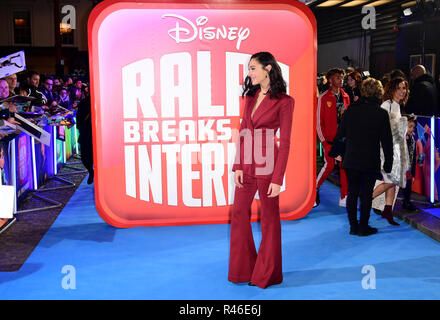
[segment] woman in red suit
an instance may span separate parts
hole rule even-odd
[[[238,283],[243,282],[263,288],[282,282],[281,231],[279,204],[279,195],[288,159],[294,104],[294,99],[286,94],[286,84],[282,77],[281,70],[273,55],[267,52],[262,52],[252,55],[248,67],[249,71],[244,83],[243,97],[247,97],[240,129],[240,140],[234,165],[235,197],[231,215],[231,230],[229,272],[228,278],[230,282]],[[254,243],[250,221],[251,204],[258,189],[261,206],[261,220],[262,238],[258,254]],[[280,129],[280,142],[278,146],[275,140],[275,133]]]

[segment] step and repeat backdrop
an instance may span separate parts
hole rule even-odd
[[[263,51],[270,51],[279,63],[288,86],[288,92],[295,100],[290,155],[280,198],[281,219],[298,219],[307,214],[313,206],[315,195],[316,157],[315,125],[316,95],[316,21],[311,11],[303,4],[297,1],[173,1],[150,3],[139,1],[116,1],[109,0],[96,5],[89,18],[88,27],[95,165],[96,206],[101,217],[112,226],[123,227],[217,223],[229,222],[229,211],[234,198],[234,188],[232,167],[244,101],[241,97],[243,80],[247,76],[249,59],[252,54]],[[258,220],[258,194],[252,210],[252,221]]]

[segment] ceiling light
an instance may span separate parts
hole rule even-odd
[[[400,6],[403,8],[405,8],[417,5],[417,1],[411,1],[409,2],[404,3]]]
[[[316,6],[319,7],[330,7],[335,6],[343,2],[343,0],[329,0],[327,1],[322,3]]]
[[[340,7],[352,7],[364,4],[364,3],[370,1],[368,0],[353,0],[355,1],[351,1],[347,3],[341,5]]]
[[[393,2],[393,0],[378,0],[380,1],[371,2],[373,3],[369,3],[365,6],[373,7],[378,6],[385,4],[387,4]]]

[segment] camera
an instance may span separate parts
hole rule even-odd
[[[369,71],[363,71],[361,72],[362,80],[364,80],[370,77],[370,75]]]

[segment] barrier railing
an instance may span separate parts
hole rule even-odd
[[[413,178],[412,191],[421,195],[426,196],[428,201],[432,204],[439,200],[440,178],[440,170],[438,170],[440,166],[440,140],[436,138],[440,133],[440,117],[421,116],[412,114],[402,114],[402,116],[414,116],[417,120],[417,124],[414,132],[414,136],[416,143],[416,166],[415,175]],[[318,139],[317,150],[317,157],[323,157],[323,153],[321,144]]]
[[[62,206],[62,203],[43,196],[39,193],[59,189],[75,187],[75,183],[61,178],[57,177],[59,169],[64,166],[69,158],[79,153],[78,136],[76,125],[70,128],[63,126],[55,126],[47,125],[43,129],[51,134],[51,141],[50,145],[44,145],[32,137],[24,133],[20,134],[13,139],[8,141],[7,139],[0,140],[0,184],[14,186],[15,190],[15,207],[14,214],[46,210],[56,208]],[[30,192],[32,197],[34,197],[50,205],[21,210],[17,210],[18,205]],[[51,180],[57,180],[65,185],[54,187],[39,187]],[[85,172],[72,167],[76,173]]]
[[[440,143],[436,138],[438,135],[440,127],[440,118],[432,116],[432,117],[427,116],[411,115],[417,117],[417,124],[414,134],[416,142],[416,165],[415,176],[413,180],[412,190],[418,194],[425,195],[431,204],[439,200],[438,187],[436,186],[440,186],[440,173],[438,170],[440,163],[440,155],[439,151]],[[402,116],[411,116],[407,114],[402,114]]]

